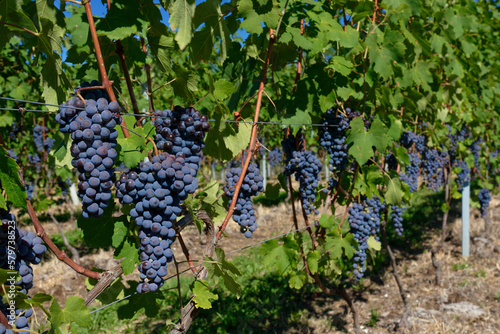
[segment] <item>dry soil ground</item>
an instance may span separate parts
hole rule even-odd
[[[420,247],[421,252],[410,252],[404,249],[395,249],[399,272],[411,307],[409,333],[500,333],[500,196],[491,201],[492,226],[489,235],[484,235],[484,223],[476,209],[471,211],[471,256],[465,260],[461,255],[461,219],[451,215],[449,224],[450,234],[445,249],[436,255],[442,263],[442,282],[437,286],[434,268],[431,261],[431,247],[438,243],[440,231],[435,229],[427,232]],[[363,289],[349,290],[358,310],[363,333],[393,333],[404,309],[390,266],[384,266],[372,279],[368,278],[363,281]],[[308,304],[307,311],[302,314],[299,325],[287,329],[285,333],[324,333],[353,332],[352,317],[343,300],[327,298],[319,293],[315,298],[303,302]],[[30,293],[45,292],[54,296],[63,304],[66,297],[73,295],[84,296],[86,291],[83,277],[75,273],[51,255],[49,259],[34,267],[35,286]],[[291,210],[289,206],[282,204],[272,208],[257,207],[259,228],[251,239],[242,238],[234,221],[227,231],[229,238],[224,238],[219,245],[227,252],[293,229]],[[114,264],[111,251],[90,252],[86,256],[82,250],[81,263],[87,267],[111,268]],[[204,244],[195,227],[191,225],[182,233],[193,258],[203,253]],[[57,229],[53,223],[44,223],[47,233],[56,233]],[[75,228],[74,222],[64,222],[62,227],[66,230]],[[372,317],[375,326],[367,326]],[[173,249],[182,257],[179,247]],[[135,272],[128,278],[137,279]]]

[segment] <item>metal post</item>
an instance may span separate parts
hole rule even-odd
[[[463,188],[462,193],[462,257],[469,257],[470,254],[469,249],[470,232],[469,227],[469,223],[470,213],[469,209],[470,195],[470,185],[468,185]]]
[[[264,190],[266,189],[267,179],[267,170],[266,166],[267,162],[266,157],[267,159],[267,153],[265,150],[262,158],[261,161],[261,168],[260,168],[262,172],[263,180],[263,186]]]

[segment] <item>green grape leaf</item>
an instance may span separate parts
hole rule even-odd
[[[204,153],[214,158],[221,160],[231,160],[243,150],[246,149],[250,141],[251,125],[247,124],[239,124],[224,122],[228,119],[228,115],[218,112],[214,114],[215,122],[210,125],[212,125],[211,129],[207,134],[206,141],[206,146],[204,150]]]
[[[81,326],[89,326],[91,321],[90,320],[90,316],[88,308],[84,304],[83,298],[75,296],[71,296],[66,299],[66,301],[64,309],[62,309],[56,299],[53,299],[52,303],[49,308],[51,316],[51,328],[61,328],[62,325],[66,325],[72,322],[74,322]]]
[[[364,128],[364,121],[359,117],[353,120],[350,124],[351,128],[351,132],[347,138],[346,144],[351,144],[353,145],[349,148],[349,152],[361,166],[363,165],[373,156],[374,152],[372,148],[374,144],[374,140],[371,134],[367,132]]]
[[[399,177],[400,176],[396,175],[392,178],[388,177],[387,178],[386,182],[387,190],[385,194],[385,200],[388,205],[400,205],[404,194],[402,190],[401,181],[400,183]]]
[[[125,275],[133,273],[135,269],[136,264],[139,264],[138,249],[135,243],[136,241],[135,237],[127,236],[122,242],[115,250],[114,254],[114,258],[118,259],[122,259],[121,266]]]
[[[309,269],[312,274],[316,274],[318,271],[318,265],[320,257],[318,250],[310,252],[307,256],[307,264]]]
[[[381,249],[381,242],[376,240],[375,239],[373,236],[370,236],[367,241],[368,246],[372,249],[378,251],[382,250]]]
[[[110,201],[110,205],[104,211],[103,216],[97,218],[95,217],[85,218],[81,214],[77,221],[78,227],[82,229],[84,242],[88,247],[97,248],[104,248],[112,245],[112,238],[114,231],[114,225],[117,218],[112,216],[115,206],[114,201]],[[118,219],[122,219],[119,216]]]
[[[288,282],[290,287],[296,289],[301,289],[303,286],[305,282],[307,277],[306,276],[304,273],[299,271],[300,272],[292,272],[294,273],[290,275],[289,282]]]
[[[294,252],[290,249],[284,245],[279,244],[278,240],[274,239],[263,244],[261,248],[261,254],[265,255],[264,260],[265,265],[269,268],[273,268],[277,269],[279,273],[283,275],[287,273],[291,268],[291,266],[294,261]]]
[[[200,281],[198,280],[194,282],[193,289],[193,295],[194,293],[193,299],[195,303],[197,308],[210,309],[212,306],[211,300],[218,300],[218,295],[214,294],[210,291],[206,282]]]
[[[213,93],[214,97],[219,100],[221,100],[221,101],[225,99],[235,91],[234,86],[229,82],[223,79],[219,79],[214,83],[214,87],[215,89]]]
[[[231,263],[225,259],[225,254],[222,248],[218,248],[214,249],[218,259],[215,260],[207,256],[205,260],[211,262],[205,262],[205,266],[208,270],[208,274],[210,278],[222,278],[225,287],[232,293],[238,296],[242,295],[241,294],[241,287],[239,283],[237,283],[233,276],[241,276],[241,272]]]
[[[339,259],[345,254],[349,259],[353,257],[357,250],[351,245],[354,243],[354,236],[349,233],[343,239],[339,236],[333,237],[327,237],[325,245],[325,249],[330,250],[330,257],[334,259]]]
[[[173,31],[177,30],[175,38],[181,50],[184,50],[186,46],[190,43],[192,35],[192,20],[195,14],[195,9],[196,5],[195,0],[174,0],[174,2],[170,14],[170,27]]]
[[[26,200],[27,194],[24,186],[21,181],[18,173],[19,167],[14,159],[10,158],[8,153],[3,146],[0,146],[0,161],[3,163],[0,163],[0,180],[3,188],[6,192],[8,202],[9,200],[15,207],[22,208],[26,208],[27,203]]]
[[[335,56],[331,58],[330,63],[326,68],[334,71],[339,73],[344,76],[348,76],[354,68],[352,63],[343,57],[337,56]]]

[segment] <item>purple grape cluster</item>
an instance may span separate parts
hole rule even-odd
[[[491,197],[490,192],[488,188],[483,188],[479,191],[478,195],[478,199],[480,203],[480,209],[482,218],[483,217],[487,214],[490,201],[491,201]]]
[[[453,160],[456,158],[458,145],[471,136],[470,132],[466,126],[467,125],[463,125],[461,129],[453,134],[451,132],[451,127],[452,126],[448,125],[447,126],[449,130],[449,134],[447,135],[450,139],[451,143],[450,152],[451,159]]]
[[[481,146],[480,144],[484,141],[481,139],[476,139],[478,140],[474,141],[470,147],[470,149],[472,153],[474,158],[475,166],[479,172],[480,169],[479,160],[481,150]]]
[[[402,135],[400,140],[403,147],[409,149],[413,147],[415,144],[415,148],[418,153],[423,153],[426,149],[427,145],[426,144],[425,136],[421,135],[418,135],[411,131],[405,131]]]
[[[114,180],[114,165],[117,154],[116,149],[118,133],[114,126],[121,123],[120,108],[117,102],[108,102],[104,97],[97,100],[85,100],[85,104],[77,97],[73,97],[73,99],[62,104],[57,115],[56,119],[60,125],[60,130],[64,133],[70,133],[73,141],[70,150],[73,157],[72,164],[78,170],[79,186],[78,184],[79,194],[83,204],[83,217],[87,218],[91,216],[101,217],[111,198],[111,190]]]
[[[386,207],[384,203],[380,201],[377,195],[369,199],[365,199],[360,203],[354,202],[348,211],[349,215],[348,221],[350,226],[351,232],[358,243],[358,249],[353,259],[354,261],[353,267],[354,269],[354,274],[357,280],[361,279],[363,277],[365,270],[366,258],[366,251],[368,248],[368,239],[371,235],[377,240],[379,240],[378,234],[380,230],[381,215]]]
[[[386,155],[386,159],[385,159],[387,167],[390,170],[397,170],[398,164],[398,162],[395,156],[392,152],[390,152]]]
[[[461,170],[457,175],[456,184],[457,182],[457,187],[458,191],[462,191],[464,187],[468,186],[470,182],[470,169],[465,161],[461,160],[455,160],[454,163],[454,167],[458,167],[462,169]]]
[[[332,176],[329,181],[329,189],[333,189],[337,182],[339,175],[345,168],[348,162],[348,147],[345,142],[346,140],[346,132],[349,127],[349,118],[345,116],[341,112],[337,111],[332,108],[325,112],[322,116],[322,123],[323,127],[320,128],[320,135],[319,142],[322,147],[326,150],[330,157],[329,162],[329,168],[333,175]],[[351,111],[348,107],[346,111],[348,115]]]
[[[437,192],[442,185],[444,184],[445,180],[444,171],[447,166],[449,162],[449,157],[447,151],[439,151],[435,148],[430,148],[424,151],[422,162],[422,172],[424,180],[432,191]]]
[[[244,233],[245,237],[250,238],[257,227],[256,219],[252,201],[252,197],[256,196],[264,190],[263,185],[263,178],[260,174],[260,171],[257,164],[253,163],[249,165],[242,184],[234,210],[233,218],[240,226],[240,232]],[[242,169],[238,167],[236,168],[231,168],[226,174],[226,184],[224,188],[225,194],[229,200],[229,205],[231,205],[236,185],[241,175]]]
[[[404,231],[403,226],[403,215],[406,210],[406,207],[404,203],[401,203],[401,206],[393,205],[391,207],[392,210],[390,214],[390,217],[394,225],[397,235],[401,237]]]
[[[55,139],[49,138],[47,136],[45,140],[43,140],[43,129],[41,125],[36,124],[33,129],[33,136],[36,147],[39,152],[44,152],[45,150],[48,154],[49,153],[55,141]],[[46,134],[49,130],[46,126],[45,129]]]
[[[410,153],[409,156],[411,164],[406,166],[406,172],[400,174],[400,180],[401,180],[410,186],[410,192],[415,192],[418,188],[418,179],[421,161],[417,153]]]
[[[139,257],[141,262],[139,266],[140,276],[140,283],[137,288],[138,293],[144,293],[150,291],[154,292],[165,283],[163,277],[167,275],[167,263],[171,261],[173,254],[170,247],[176,234],[174,227],[177,218],[182,212],[181,205],[188,195],[194,193],[199,185],[196,176],[196,169],[191,166],[180,153],[176,156],[163,152],[158,156],[153,157],[150,162],[142,162],[138,168],[122,174],[116,183],[117,189],[116,195],[122,204],[134,204],[134,208],[130,211],[130,215],[139,227],[140,251]]]
[[[207,116],[202,114],[193,108],[184,108],[177,106],[171,110],[155,111],[155,117],[154,124],[156,128],[156,132],[155,141],[158,149],[173,155],[179,154],[183,154],[186,162],[192,164],[192,167],[198,170],[201,162],[201,154],[202,150],[205,146],[203,139],[206,133],[210,128]]]
[[[273,169],[274,168],[278,167],[281,165],[283,158],[283,151],[279,148],[275,148],[269,152],[269,163]]]
[[[1,221],[0,232],[0,268],[11,271],[14,270],[19,271],[20,279],[15,283],[7,279],[6,284],[7,291],[11,285],[19,286],[21,293],[28,294],[29,290],[33,287],[33,271],[31,264],[40,264],[41,258],[47,249],[40,237],[36,236],[36,234],[16,227],[16,217],[4,209],[0,209],[0,217]],[[19,330],[19,333],[28,333],[29,328],[28,319],[32,314],[34,310],[30,309],[16,309],[15,312],[16,317],[15,326]],[[0,310],[9,320],[13,321],[9,306],[3,300],[0,304]]]
[[[293,157],[294,152],[298,151],[302,151],[305,147],[304,144],[303,137],[304,136],[300,135],[298,140],[299,144],[297,148],[297,141],[296,137],[292,134],[290,133],[287,138],[283,139],[281,143],[282,144],[282,148],[285,155],[285,166],[289,164],[290,161]]]
[[[290,175],[294,174],[296,181],[299,181],[299,191],[302,207],[308,216],[312,212],[319,215],[319,211],[315,209],[314,205],[316,189],[320,180],[320,175],[323,165],[313,152],[309,151],[294,151],[291,158],[285,167],[284,175]]]

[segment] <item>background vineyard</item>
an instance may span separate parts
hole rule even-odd
[[[63,260],[84,276],[69,271],[67,265],[47,253],[34,271],[32,298],[18,297],[22,310],[33,306],[37,317],[30,317],[32,331],[68,332],[108,332],[118,325],[123,332],[201,331],[218,332],[301,332],[360,331],[372,326],[371,331],[477,331],[494,333],[499,330],[498,251],[499,226],[495,212],[498,188],[499,96],[500,7],[497,1],[229,1],[151,0],[103,2],[0,0],[0,158],[1,206],[17,216],[19,227],[36,232],[61,259],[65,257],[55,248],[62,248],[75,262]],[[183,212],[178,217],[166,283],[159,291],[142,293],[137,271],[143,229],[135,225],[137,201],[125,203],[119,181],[113,188],[109,207],[104,203],[100,210],[79,203],[77,165],[72,143],[79,142],[62,120],[66,109],[59,106],[66,101],[81,103],[75,94],[86,95],[85,82],[97,87],[110,101],[96,103],[100,113],[110,109],[117,124],[108,126],[117,139],[110,139],[106,154],[115,155],[114,168],[116,179],[147,161],[166,159],[157,149],[168,151],[162,129],[174,126],[161,120],[176,117],[162,110],[194,106],[204,117],[189,109],[181,109],[197,122],[211,124],[208,133],[195,135],[205,143],[182,143],[182,147],[202,146],[201,160],[189,160],[199,187],[182,187]],[[252,194],[258,229],[243,226],[242,212],[233,210],[248,166],[259,166],[265,190]],[[460,259],[460,197],[469,184],[473,210],[471,259]],[[472,303],[479,315],[470,322],[447,318],[446,308],[463,301]],[[118,276],[88,308],[83,298],[104,276],[97,271],[107,271]],[[375,222],[367,231],[355,225],[356,204]],[[402,231],[391,214],[405,207]],[[43,262],[58,268],[61,278],[51,278]],[[329,149],[327,134],[341,141]],[[418,319],[432,319],[437,308],[439,320],[430,324]],[[79,293],[61,295],[59,286]],[[304,318],[320,319],[326,323],[307,323]],[[300,184],[298,175],[305,171],[308,179]],[[345,160],[333,158],[337,152],[345,152]],[[372,295],[377,306],[365,301]],[[235,176],[228,186],[225,177]],[[306,190],[311,203],[304,202]]]

